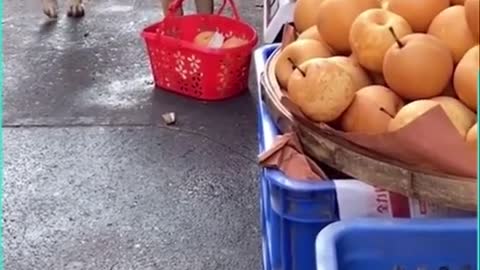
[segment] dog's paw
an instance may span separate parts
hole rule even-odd
[[[48,0],[44,0],[42,1],[43,5],[43,10],[44,14],[48,16],[49,18],[53,18],[54,19],[58,17],[58,6],[57,1]]]
[[[67,15],[70,17],[74,17],[76,18],[83,17],[85,14],[85,9],[83,3],[80,2],[82,1],[74,1],[69,7]]]

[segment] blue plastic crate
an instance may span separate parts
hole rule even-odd
[[[315,239],[319,231],[330,223],[338,220],[335,186],[333,182],[306,182],[289,179],[279,171],[270,169],[263,169],[260,177],[261,189],[261,218],[263,242],[264,270],[315,270]],[[268,114],[261,98],[261,91],[259,91],[258,120],[258,136],[260,152],[271,145],[275,137],[279,132],[271,118]],[[261,73],[268,56],[276,49],[278,45],[267,45],[255,51],[255,60],[257,67],[257,74]]]
[[[443,219],[397,220],[393,221],[374,219],[363,219],[351,220],[347,222],[341,221],[330,225],[320,232],[316,240],[316,250],[317,270],[363,270],[367,269],[404,270],[472,270],[477,269],[477,223],[475,218],[470,219]]]

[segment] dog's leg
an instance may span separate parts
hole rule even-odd
[[[74,17],[79,18],[77,17],[82,17],[85,15],[85,11],[83,2],[85,2],[82,0],[70,0],[70,3],[67,15],[70,17]]]
[[[48,17],[53,18],[57,18],[58,14],[58,5],[57,0],[42,0],[42,3],[43,11]]]

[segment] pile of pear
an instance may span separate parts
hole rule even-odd
[[[346,132],[355,132],[367,134],[377,134],[397,131],[435,107],[440,106],[463,138],[477,151],[477,80],[479,72],[479,0],[297,0],[293,16],[297,39],[283,48],[278,57],[275,68],[276,77],[280,86],[307,117],[316,122],[329,123]]]

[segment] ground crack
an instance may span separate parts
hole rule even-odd
[[[258,164],[258,161],[242,153],[231,147],[227,144],[221,142],[215,139],[204,133],[192,130],[171,126],[160,125],[150,124],[133,124],[129,123],[105,124],[88,124],[77,123],[73,124],[12,124],[4,124],[2,128],[13,128],[11,129],[22,128],[26,129],[35,128],[66,128],[89,127],[93,128],[96,127],[121,128],[151,127],[163,129],[171,131],[193,135],[202,137],[230,151],[234,154],[254,164]]]

